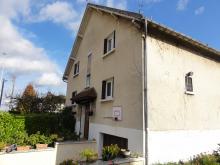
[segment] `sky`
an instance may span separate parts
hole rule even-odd
[[[4,78],[7,79],[4,96],[10,95],[12,87],[12,78],[15,77],[15,94],[22,93],[27,84],[32,83],[39,93],[44,93],[48,90],[57,94],[65,94],[66,90],[66,84],[62,80],[62,76],[82,17],[86,6],[87,0],[0,0],[0,74],[4,70]],[[220,0],[88,0],[89,2],[127,10],[136,12],[140,12],[150,19],[176,30],[219,50],[220,50]]]

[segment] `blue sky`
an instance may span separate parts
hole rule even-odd
[[[53,92],[65,94],[66,84],[62,82],[62,75],[70,52],[73,44],[78,27],[86,5],[86,0],[62,0],[58,1],[52,0],[0,0],[0,69],[5,68],[5,77],[9,80],[6,84],[6,95],[10,94],[11,86],[11,77],[16,74],[16,93],[21,93],[28,83],[33,83],[39,92],[43,93],[49,90]],[[139,4],[143,4],[141,11],[145,16],[155,21],[194,38],[215,48],[220,50],[220,12],[219,8],[220,4],[220,0],[213,0],[209,1],[205,0],[89,0],[93,2],[100,4],[138,12],[139,8]],[[2,55],[3,52],[7,55]]]

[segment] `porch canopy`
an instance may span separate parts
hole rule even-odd
[[[93,101],[97,98],[97,94],[95,89],[93,88],[87,88],[85,89],[79,93],[75,96],[73,96],[71,100],[73,101],[71,102],[76,102],[78,104],[85,104]]]

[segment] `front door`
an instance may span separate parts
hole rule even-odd
[[[88,103],[85,107],[85,116],[84,131],[84,138],[87,139],[88,139],[89,133],[89,114],[90,106]]]

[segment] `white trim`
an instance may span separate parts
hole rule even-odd
[[[218,148],[218,144],[220,143],[220,129],[218,130],[183,130],[161,131],[149,131],[148,137],[149,139],[149,164],[158,163],[173,162],[177,162],[180,160],[187,160],[191,158],[195,155],[206,152],[211,153]]]
[[[103,55],[102,54],[102,58],[104,58],[109,55],[113,53],[116,49],[114,47],[112,50],[108,52]]]
[[[194,95],[195,93],[194,92],[186,91],[185,90],[185,94],[190,95]]]
[[[101,99],[100,102],[105,102],[114,101],[114,99],[113,98],[109,98],[107,99]]]

